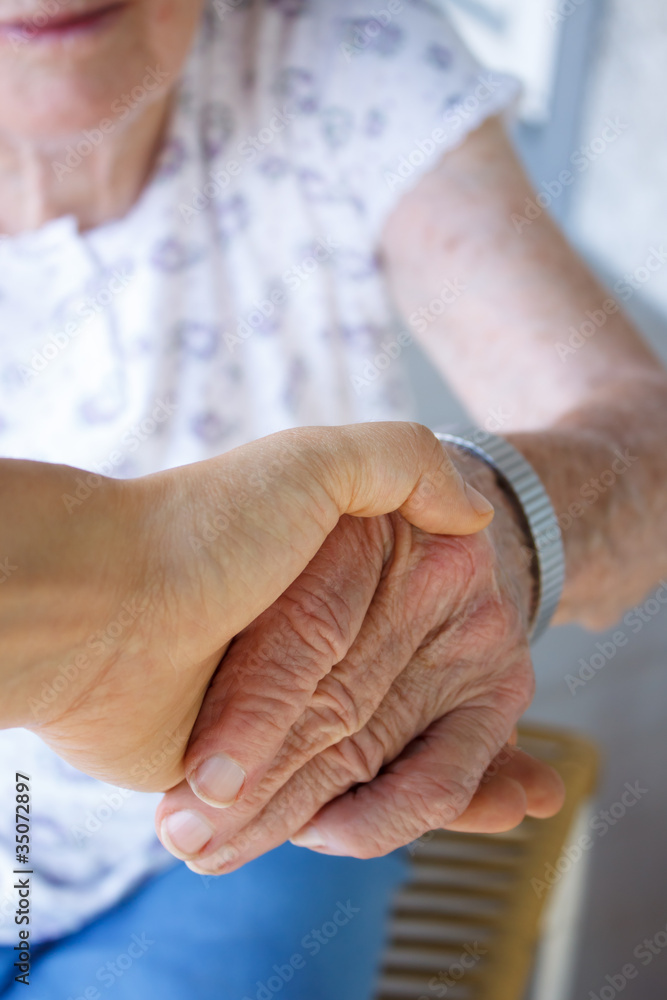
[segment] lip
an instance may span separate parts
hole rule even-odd
[[[125,0],[108,1],[94,8],[81,8],[77,10],[64,10],[51,15],[46,14],[43,9],[37,8],[33,14],[10,21],[0,22],[0,39],[20,44],[59,41],[97,32],[109,26],[120,15],[127,5]]]

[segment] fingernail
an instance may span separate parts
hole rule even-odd
[[[245,773],[239,765],[225,754],[216,754],[205,761],[198,767],[189,782],[192,789],[201,800],[212,806],[219,808],[225,808],[231,806],[236,800],[245,780]]]
[[[307,848],[313,850],[323,849],[325,850],[329,848],[321,834],[314,825],[309,824],[290,838],[290,842],[295,846]]]
[[[465,491],[470,504],[479,515],[487,515],[495,510],[493,505],[477,490],[465,481]]]
[[[185,855],[193,855],[199,852],[210,839],[213,833],[213,828],[201,814],[190,810],[183,810],[171,814],[164,819],[161,826],[161,832],[162,838],[169,847],[173,847],[177,853]]]

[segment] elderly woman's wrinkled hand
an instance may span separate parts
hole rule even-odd
[[[234,641],[206,697],[186,757],[187,782],[170,792],[158,809],[158,827],[164,844],[198,872],[228,872],[287,840],[324,852],[365,858],[384,854],[439,826],[489,832],[511,829],[526,815],[549,816],[562,805],[563,787],[553,769],[508,745],[516,722],[532,698],[534,680],[526,632],[532,582],[529,566],[521,557],[521,532],[498,496],[495,521],[487,531],[466,537],[427,534],[397,513],[364,521],[344,516],[307,569],[285,593]]]

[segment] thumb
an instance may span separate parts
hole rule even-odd
[[[394,422],[289,430],[258,440],[216,458],[179,469],[180,491],[168,491],[179,512],[189,511],[187,518],[168,518],[171,548],[177,545],[172,526],[178,520],[187,527],[186,547],[190,547],[201,575],[205,558],[214,575],[207,591],[224,611],[225,638],[230,639],[270,606],[308,565],[343,514],[367,517],[399,511],[408,521],[428,533],[471,534],[487,526],[493,515],[493,507],[466,483],[433,433],[419,424]]]
[[[398,510],[411,523],[427,532],[463,535],[477,532],[488,525],[493,515],[493,508],[490,502],[465,481],[438,439],[430,430],[419,424],[407,422],[388,422],[354,425],[316,431],[321,437],[314,469],[323,487],[335,503],[339,515],[374,516]]]

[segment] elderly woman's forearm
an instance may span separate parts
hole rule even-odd
[[[593,628],[607,628],[667,575],[667,456],[663,428],[667,426],[667,378],[657,374],[651,378],[622,381],[542,430],[509,433],[505,436],[529,461],[540,477],[552,501],[561,531],[565,550],[566,578],[562,597],[555,619],[556,624],[576,621]],[[497,510],[491,530],[503,564],[515,579],[526,608],[530,607],[532,586],[527,564],[530,547],[517,507],[489,467],[477,457],[458,452],[454,458],[466,479],[487,495]]]
[[[663,440],[667,419],[667,374],[620,307],[580,258],[545,211],[527,221],[523,216],[525,203],[535,195],[499,122],[490,120],[451,153],[405,197],[384,233],[383,251],[398,306],[426,350],[480,425],[511,440],[536,468],[552,498],[563,531],[568,575],[557,621],[578,620],[591,625],[609,624],[667,574],[667,458]],[[442,293],[444,278],[457,280],[456,289]]]
[[[663,435],[667,422],[667,378],[657,373],[654,378],[626,379],[608,387],[586,405],[562,418],[548,431],[507,435],[514,445],[527,457],[542,479],[552,499],[562,532],[566,555],[566,584],[556,621],[578,620],[593,627],[611,625],[627,607],[638,601],[667,574],[667,452]]]

